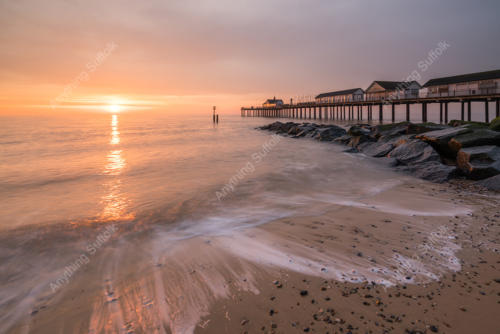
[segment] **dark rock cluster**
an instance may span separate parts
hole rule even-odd
[[[439,183],[444,182],[452,178],[463,177],[474,180],[481,180],[478,184],[493,190],[500,191],[500,131],[498,127],[499,119],[494,119],[491,124],[459,121],[454,120],[447,125],[428,123],[417,124],[406,122],[382,125],[357,124],[346,128],[334,125],[317,124],[311,123],[277,122],[258,128],[294,138],[311,138],[321,141],[333,142],[349,146],[346,152],[353,153],[361,152],[366,155],[377,158],[383,158],[391,165],[400,170],[406,171],[420,178]]]

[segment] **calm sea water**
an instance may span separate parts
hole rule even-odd
[[[390,199],[379,195],[404,183],[417,185],[422,182],[379,165],[360,154],[343,153],[344,147],[331,143],[320,143],[312,140],[277,137],[254,128],[273,121],[269,119],[223,116],[220,123],[214,127],[209,116],[131,113],[111,114],[96,113],[43,117],[1,117],[0,134],[0,331],[5,331],[31,319],[30,314],[59,294],[68,283],[85,285],[85,290],[99,276],[99,284],[109,285],[113,280],[121,280],[125,273],[109,273],[121,260],[128,264],[140,253],[142,257],[136,263],[157,262],[165,253],[166,246],[188,240],[194,236],[223,235],[283,217],[320,214],[335,204],[350,207],[365,207],[390,213],[433,215],[455,215],[458,209],[446,203],[431,208],[408,198],[404,191]],[[89,246],[103,255],[89,264],[88,258],[94,254]],[[154,237],[144,238],[149,231],[155,231]],[[113,234],[114,243],[108,242],[109,234]],[[138,302],[142,295],[129,302]],[[96,309],[95,316],[104,314]],[[101,328],[98,321],[93,328]],[[68,267],[74,268],[68,276]]]
[[[130,221],[145,216],[159,224],[166,224],[213,215],[240,215],[230,210],[242,211],[241,221],[258,223],[262,217],[288,215],[298,204],[285,200],[293,196],[317,197],[321,194],[335,194],[353,198],[397,182],[395,174],[360,166],[357,158],[341,153],[343,147],[284,138],[275,144],[270,133],[255,130],[256,126],[269,123],[270,119],[225,117],[217,127],[211,123],[210,116],[178,116],[125,113],[112,115],[92,113],[88,115],[41,117],[3,117],[0,133],[0,230],[22,227],[59,224],[81,224],[114,220]],[[244,208],[259,208],[249,216]]]

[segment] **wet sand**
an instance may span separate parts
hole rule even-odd
[[[314,216],[308,215],[276,220],[267,224],[216,235],[204,235],[173,243],[177,233],[152,230],[129,237],[122,234],[99,251],[97,255],[56,294],[49,293],[34,300],[29,310],[25,309],[9,332],[16,333],[34,332],[39,333],[69,332],[108,333],[292,333],[296,332],[335,333],[493,333],[499,328],[497,316],[500,308],[499,234],[500,230],[499,195],[478,192],[461,184],[434,185],[422,182],[416,184],[404,184],[380,194],[385,201],[401,202],[398,210],[377,206],[377,194],[367,204],[362,201],[331,205],[327,211]],[[405,200],[397,197],[402,189],[408,194]],[[421,213],[400,209],[408,206]]]
[[[429,280],[413,284],[398,284],[388,287],[368,282],[360,284],[350,283],[282,270],[274,275],[267,275],[258,281],[261,294],[238,293],[228,301],[219,301],[195,333],[432,333],[497,333],[500,307],[500,257],[499,253],[500,217],[498,198],[494,199],[486,193],[481,196],[465,193],[460,185],[430,186],[432,194],[439,196],[445,191],[458,202],[462,201],[480,210],[470,216],[450,217],[446,219],[430,219],[434,223],[444,224],[456,237],[456,243],[462,248],[456,252],[461,267],[456,271],[444,270],[436,280]],[[344,228],[347,232],[343,237],[352,243],[352,257],[356,256],[357,248],[369,249],[373,245],[375,254],[390,251],[407,254],[415,251],[414,246],[421,242],[418,228],[410,232],[395,231],[392,227],[398,224],[397,220],[402,219],[410,225],[409,219],[395,216],[372,215],[370,218]],[[328,216],[281,221],[282,224],[292,225],[296,233],[289,231],[312,249],[327,251],[336,246],[331,236],[333,230],[339,230],[339,225],[335,226],[333,221],[346,218]],[[401,245],[396,249],[387,249],[382,246],[385,234],[389,240],[392,233],[401,233]],[[268,224],[264,229],[280,228]],[[371,257],[371,253],[361,255]]]

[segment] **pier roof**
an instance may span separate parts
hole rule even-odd
[[[500,70],[493,70],[491,71],[479,72],[475,73],[460,75],[439,78],[435,78],[430,80],[426,83],[425,83],[423,87],[435,86],[442,85],[447,85],[451,84],[467,82],[484,80],[488,80],[500,78]]]
[[[415,83],[420,86],[419,82],[413,81],[409,82],[399,81],[374,81],[367,90],[372,87],[375,83],[382,87],[383,89],[391,91],[396,90],[400,90],[405,88]]]
[[[364,93],[363,89],[359,88],[352,88],[354,89],[350,89],[344,90],[331,92],[325,93],[320,94],[316,96],[316,98],[320,98],[327,97],[343,95],[349,95],[354,93],[359,90],[363,91]]]

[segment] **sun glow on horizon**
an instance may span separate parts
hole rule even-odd
[[[121,111],[122,111],[122,106],[119,104],[111,104],[106,107],[107,111],[111,112],[112,113],[117,113]]]

